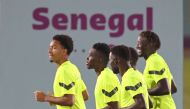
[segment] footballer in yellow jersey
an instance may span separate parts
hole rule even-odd
[[[171,90],[171,83],[173,79],[173,78],[169,69],[163,58],[159,55],[160,54],[155,53],[151,55],[150,55],[148,59],[146,61],[146,66],[144,72],[144,77],[147,84],[148,89],[150,89],[156,87],[159,81],[163,79],[167,79],[167,82],[169,86],[169,90]],[[157,96],[152,95],[151,97],[153,101],[154,105],[153,106],[154,108],[167,109],[176,109],[175,104],[172,97],[171,92],[168,94],[160,96],[156,95]]]
[[[105,107],[107,107],[108,104],[107,103],[115,101],[119,101],[119,93],[120,83],[118,77],[113,73],[111,69],[107,68],[105,68],[100,74],[97,78],[96,86],[95,89],[95,93],[96,105],[97,109],[101,109]]]
[[[48,102],[57,106],[57,109],[86,109],[84,101],[88,99],[88,93],[85,85],[82,79],[79,71],[77,67],[69,61],[69,56],[73,50],[73,42],[71,37],[66,35],[55,35],[53,38],[53,39],[50,44],[49,51],[49,56],[50,62],[52,62],[56,63],[58,67],[55,75],[54,84],[54,95],[45,94],[43,91],[36,91],[35,93],[35,97],[37,101],[42,102]]]
[[[109,61],[109,57],[110,49],[108,45],[104,43],[97,43],[93,45],[93,46],[89,51],[89,53],[87,57],[87,61],[86,64],[88,69],[94,69],[97,75],[97,79],[95,88],[94,93],[95,95],[96,109],[118,109],[119,99],[119,95],[120,83],[118,77],[114,74],[112,70],[107,67],[108,61]]]
[[[161,43],[159,37],[156,33],[149,31],[144,31],[140,33],[140,34],[137,41],[137,47],[138,55],[146,60],[146,64],[143,75],[146,82],[149,94],[153,102],[153,109],[176,109],[175,103],[172,97],[172,93],[178,92],[172,75],[170,71],[168,66],[164,60],[157,52],[157,51],[160,47]]]
[[[135,68],[129,68],[124,74],[122,77],[122,82],[121,87],[122,85],[121,92],[121,108],[126,107],[128,107],[134,104],[135,102],[133,98],[134,97],[139,94],[143,94],[146,105],[146,108],[149,109],[148,93],[146,85],[142,75],[139,71],[134,69]]]
[[[82,92],[86,89],[81,78],[80,72],[79,71],[76,66],[69,61],[67,61],[62,64],[61,65],[57,70],[54,82],[54,96],[56,97],[60,97],[69,94],[71,94],[75,96],[74,103],[72,106],[66,106],[56,105],[57,107],[57,109],[86,109],[85,104],[83,98]],[[84,87],[81,87],[82,86]]]
[[[123,109],[149,109],[148,93],[146,85],[144,80],[142,74],[133,68],[131,66],[129,61],[130,55],[130,53],[128,47],[124,45],[117,45],[119,46],[115,46],[111,49],[110,56],[110,62],[112,69],[116,69],[120,70],[118,71],[122,77],[121,83],[120,102],[120,108]]]

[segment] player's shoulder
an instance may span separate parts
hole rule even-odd
[[[79,70],[77,66],[70,61],[68,61],[63,65],[61,66],[66,70]]]
[[[160,54],[156,53],[155,53],[151,55],[150,55],[148,59],[148,61],[156,62],[159,61],[164,61],[164,59]]]
[[[62,67],[61,70],[63,73],[62,74],[66,76],[71,76],[75,77],[76,76],[80,76],[80,73],[78,67],[74,64],[69,61],[68,61],[62,65],[60,66]]]
[[[107,69],[106,67],[102,73],[104,74],[102,74],[103,78],[108,78],[109,79],[118,77],[116,75],[116,73],[115,75],[111,69],[107,67]]]
[[[128,80],[131,81],[140,81],[141,79],[142,77],[143,79],[143,76],[141,72],[136,69],[132,68],[130,68],[128,72],[125,73],[129,73],[125,75],[125,78],[128,82]]]
[[[103,84],[110,83],[111,81],[114,82],[118,82],[119,80],[116,74],[114,74],[112,70],[109,68],[105,68],[101,73],[99,76],[101,77],[97,77],[100,79],[98,80],[105,83]]]

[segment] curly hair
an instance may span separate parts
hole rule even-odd
[[[125,60],[125,61],[129,61],[130,55],[128,47],[124,45],[118,45],[111,48],[111,50],[112,54]]]
[[[141,38],[142,37],[145,37],[150,44],[152,44],[156,51],[157,50],[160,48],[161,44],[159,37],[156,33],[149,31],[144,31],[140,33]]]
[[[71,37],[70,36],[61,34],[62,35],[55,35],[53,38],[53,40],[55,40],[59,41],[63,48],[64,47],[66,50],[67,48],[67,54],[70,55],[73,50],[73,41]]]
[[[103,55],[106,62],[107,64],[109,60],[110,47],[105,43],[96,43],[93,45],[93,49],[97,50],[99,52]]]

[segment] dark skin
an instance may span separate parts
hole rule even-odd
[[[144,57],[145,60],[147,60],[150,55],[154,54],[157,50],[155,47],[154,43],[151,43],[147,41],[145,37],[139,36],[138,39],[137,43],[137,47],[136,47],[139,51],[139,56]],[[156,86],[156,87],[153,88],[149,90],[149,94],[153,96],[155,96],[168,95],[170,92],[170,90],[167,79],[165,78],[164,78],[159,81],[158,82]],[[177,89],[174,83],[172,82],[173,85],[172,86],[173,93],[177,91]]]
[[[104,108],[102,109],[118,109],[118,103],[116,102],[110,102],[106,104],[108,104],[108,106]]]
[[[87,101],[89,99],[89,95],[87,90],[84,90],[82,93],[84,101]]]
[[[136,64],[138,60],[138,57],[133,57],[133,55],[132,56],[131,58],[130,56],[130,63],[133,68],[136,69]],[[153,106],[153,104],[151,100],[150,96],[148,96],[149,104],[149,108],[152,108]],[[136,55],[138,55],[137,52],[133,52],[133,49],[134,50],[133,48],[129,48],[131,51],[130,51],[131,53],[132,51],[135,56]],[[135,99],[135,98],[134,97],[134,99]]]
[[[74,105],[75,101],[75,96],[72,94],[66,94],[60,97],[56,97],[51,95],[52,94],[46,94],[42,91],[35,91],[35,99],[40,102],[49,102],[51,106],[52,105],[55,105],[53,104],[64,106],[70,106]],[[60,42],[56,40],[52,40],[50,44],[49,50],[48,50],[50,61],[56,63],[58,67],[63,63],[67,61],[69,57],[69,55],[67,53],[67,49],[65,49],[65,48],[61,46]],[[88,94],[87,90],[86,90],[82,92],[83,97],[85,101],[88,100]]]
[[[168,94],[170,93],[168,83],[166,78],[161,79],[159,82],[158,80],[157,86],[153,88],[148,90],[149,94],[153,96],[169,95]]]
[[[127,62],[123,59],[115,56],[111,53],[110,54],[110,61],[112,68],[117,67],[119,68],[120,75],[123,76],[126,72],[131,66],[129,62]],[[138,94],[133,97],[133,98],[135,102],[134,104],[129,107],[121,108],[124,109],[146,109],[146,106],[144,98],[142,94]]]
[[[167,85],[163,85],[161,84],[166,84],[167,83],[167,79],[160,79],[162,80],[158,81],[157,85],[160,85],[157,87],[153,88],[149,90],[149,94],[152,95],[157,95],[157,96],[161,95],[165,95],[169,94],[169,92],[167,88],[170,86],[167,87]],[[171,85],[171,92],[172,94],[177,92],[177,88],[173,80],[171,80],[172,84]],[[157,89],[159,92],[163,92],[158,94],[154,92],[157,92]],[[163,87],[164,88],[159,88],[159,87]]]
[[[56,97],[48,95],[44,94],[46,93],[40,92],[36,92],[36,96],[38,96],[37,101],[42,102],[49,102],[51,104],[55,104],[63,106],[72,106],[74,103],[74,96],[71,94],[66,94],[62,97]]]
[[[133,98],[135,102],[135,104],[134,104],[129,107],[125,108],[120,108],[123,109],[146,109],[146,106],[144,106],[145,102],[142,94],[137,94],[139,95],[135,95]],[[139,105],[136,105],[137,104]]]
[[[172,81],[171,88],[171,93],[173,94],[177,92],[177,88],[175,83],[173,79]]]
[[[150,97],[151,96],[148,96],[149,104],[149,108],[153,108],[153,103]]]
[[[74,100],[75,98],[73,94],[66,94],[61,97],[55,97],[51,95],[46,94],[42,91],[36,91],[35,93],[35,97],[37,101],[42,102],[49,102],[51,104],[55,104],[63,106],[72,106],[74,104]],[[68,60],[68,56],[69,57],[67,53],[67,49],[63,48],[60,43],[59,41],[53,40],[52,40],[50,44],[49,50],[48,51],[50,60],[55,63],[59,66],[63,63]]]
[[[98,77],[100,74],[104,69],[105,68],[107,67],[107,63],[104,58],[103,55],[96,50],[92,48],[89,52],[89,54],[87,58],[87,62],[86,64],[89,70],[90,69],[94,69]],[[102,109],[118,109],[118,102],[116,101],[114,102],[110,102],[106,103],[109,105],[106,107]]]

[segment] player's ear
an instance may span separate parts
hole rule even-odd
[[[67,54],[67,49],[63,48],[62,52],[63,50],[63,54]]]
[[[152,42],[148,44],[148,46],[151,51],[156,51],[156,44]]]

